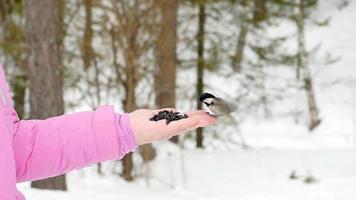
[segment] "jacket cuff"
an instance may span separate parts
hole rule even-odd
[[[117,138],[117,132],[116,119],[113,106],[99,106],[94,113],[93,118],[93,130],[95,138],[94,137],[97,158],[95,160],[98,162],[117,159],[121,157],[121,155],[118,149],[119,144]]]
[[[123,114],[116,114],[116,122],[118,139],[119,147],[119,159],[120,159],[130,152],[134,152],[137,148],[138,146],[135,140],[135,138],[130,122],[129,116],[128,112]]]

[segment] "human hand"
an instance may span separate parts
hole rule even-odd
[[[194,111],[185,113],[190,117],[176,121],[172,121],[167,126],[166,120],[152,121],[148,120],[160,111],[165,110],[172,111],[170,110],[176,111],[172,108],[164,108],[166,109],[154,110],[142,109],[131,112],[129,115],[131,126],[138,146],[147,143],[155,141],[165,140],[175,136],[200,127],[206,127],[212,125],[216,122],[216,118],[211,116],[202,110]]]

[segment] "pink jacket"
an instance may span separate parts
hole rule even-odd
[[[0,200],[24,200],[23,195],[16,190],[16,183],[20,182],[37,180],[63,174],[71,170],[85,167],[85,166],[103,161],[110,160],[120,159],[127,153],[136,149],[136,145],[131,128],[128,114],[119,115],[115,114],[112,106],[103,106],[99,107],[93,112],[83,112],[55,117],[45,120],[19,120],[16,112],[13,107],[13,102],[10,96],[8,85],[5,80],[4,71],[0,64]]]

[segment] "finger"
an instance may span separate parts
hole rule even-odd
[[[197,110],[199,111],[193,111],[188,114],[188,116],[193,117],[199,117],[200,122],[199,124],[203,127],[208,126],[215,123],[216,121],[216,117],[213,116],[202,110]]]
[[[195,126],[191,128],[193,130],[200,127],[207,127],[212,125],[216,123],[217,119],[215,117],[208,115],[204,116],[204,115],[200,116],[199,117],[199,123],[195,125]]]
[[[179,130],[175,135],[183,134],[183,133],[194,130],[200,127],[207,127],[212,125],[216,123],[217,119],[215,117],[208,115],[196,115],[192,117],[196,118],[194,119],[199,121],[196,123],[188,127],[188,126],[183,130]]]
[[[190,117],[196,115],[202,115],[208,113],[206,111],[202,110],[197,110],[188,112],[184,113],[186,114]]]
[[[171,123],[174,123],[174,126],[171,126],[169,131],[165,138],[169,138],[173,136],[178,135],[191,131],[200,127],[206,127],[212,125],[216,122],[216,118],[211,116],[207,114],[203,115],[196,115],[192,117],[185,119],[173,122]]]
[[[197,126],[199,123],[199,117],[197,117],[193,116],[185,119],[177,120],[179,121],[174,121],[169,124],[167,128],[168,128],[170,133],[177,134],[181,132],[184,132],[189,130],[193,127]]]
[[[198,122],[199,127],[205,127],[210,126],[216,123],[217,119],[217,118],[210,115],[206,115],[208,116],[201,116],[199,120],[199,124]]]

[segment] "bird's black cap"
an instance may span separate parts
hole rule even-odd
[[[210,98],[217,98],[215,96],[209,93],[205,93],[201,95],[199,99],[200,102],[203,102],[205,99]]]

